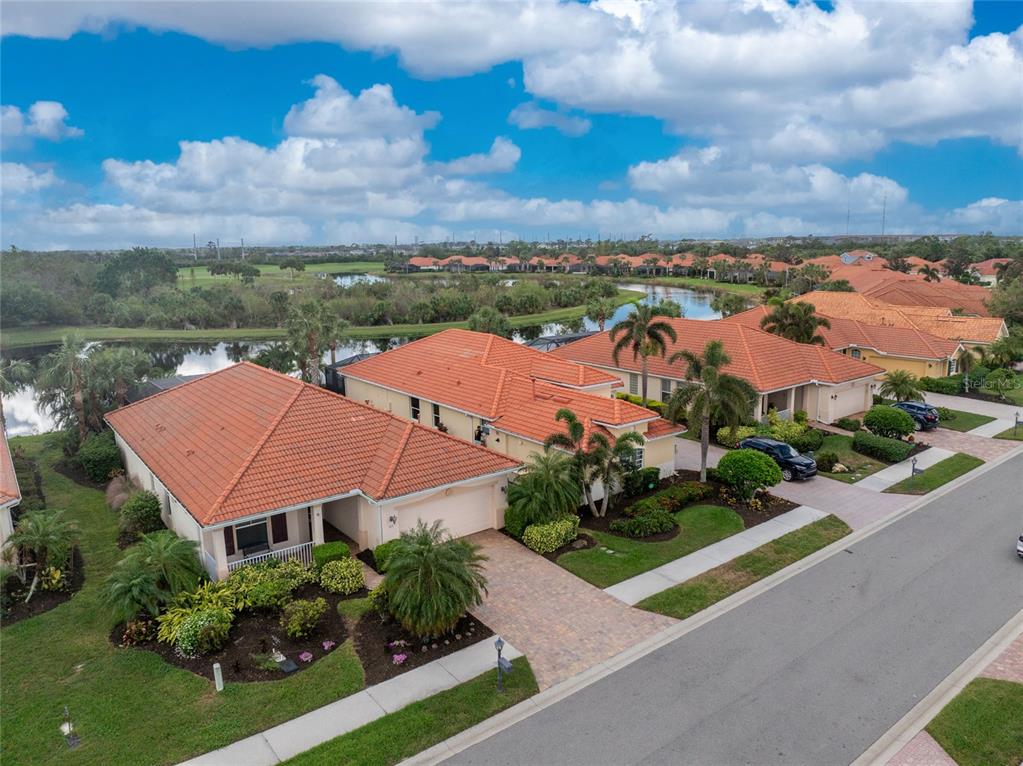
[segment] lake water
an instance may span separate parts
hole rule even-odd
[[[133,345],[150,353],[155,364],[172,374],[189,375],[213,372],[235,363],[265,347],[267,342],[232,341],[215,343],[137,343]],[[3,404],[8,434],[12,436],[46,432],[54,429],[53,419],[36,405],[34,388],[29,387],[11,397],[4,397]],[[702,320],[714,319],[721,316],[709,306],[712,296],[677,287],[624,283],[618,287],[647,293],[643,303],[657,303],[666,298],[680,303],[687,318]],[[517,331],[513,337],[517,342],[525,342],[542,336],[598,329],[597,324],[586,318],[574,322],[539,325]],[[360,353],[388,350],[408,341],[406,337],[383,337],[376,339],[351,342],[337,348],[337,359]],[[339,285],[348,286],[354,284],[379,281],[384,278],[373,275],[344,275],[335,278]],[[11,356],[34,360],[51,350],[44,346],[16,350]],[[606,326],[611,327],[634,310],[631,303],[618,309]],[[330,363],[329,351],[323,357],[324,363]]]

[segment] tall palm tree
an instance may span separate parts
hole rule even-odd
[[[725,352],[721,341],[715,340],[707,343],[701,356],[685,350],[673,354],[669,360],[670,364],[681,363],[685,365],[685,378],[687,382],[679,386],[668,401],[665,412],[667,418],[676,422],[685,418],[690,429],[696,424],[700,424],[701,458],[700,481],[706,481],[711,420],[734,429],[752,416],[752,404],[757,394],[745,380],[721,371],[731,360]]]
[[[886,375],[884,382],[880,386],[879,392],[882,397],[890,398],[900,402],[921,399],[923,395],[919,386],[917,376],[907,370],[889,370]]]
[[[295,353],[302,379],[307,382],[316,382],[319,378],[319,369],[321,357],[328,344],[330,318],[324,308],[323,304],[315,301],[306,301],[291,309],[286,321],[289,341]]]
[[[87,433],[87,421],[85,405],[87,371],[89,366],[89,361],[85,353],[87,346],[84,340],[74,332],[63,337],[59,348],[42,359],[36,385],[40,404],[60,420],[72,419],[77,426],[80,440],[84,441]]]
[[[605,517],[611,497],[621,489],[624,476],[636,467],[633,463],[635,451],[644,445],[643,437],[638,432],[630,431],[616,437],[613,444],[602,434],[595,434],[593,450],[590,457],[591,475],[593,481],[600,481],[603,488],[603,497],[598,509],[590,500],[590,511],[597,517]]]
[[[552,433],[544,442],[545,450],[556,447],[571,453],[574,474],[581,487],[583,495],[593,515],[598,515],[592,492],[595,469],[593,457],[601,442],[607,443],[606,437],[601,433],[591,430],[587,433],[586,424],[582,421],[568,408],[560,408],[554,417],[565,424],[565,431]]]
[[[645,407],[647,403],[648,373],[648,357],[655,355],[664,356],[667,352],[667,338],[673,342],[677,341],[677,334],[671,324],[663,319],[663,315],[657,307],[642,304],[638,304],[633,312],[614,326],[610,333],[610,340],[614,343],[613,358],[617,367],[621,352],[627,349],[631,350],[633,359],[639,358],[641,362],[642,390],[642,402]]]
[[[24,549],[29,552],[35,564],[33,579],[25,603],[31,599],[39,582],[41,573],[52,565],[62,566],[78,538],[78,529],[75,523],[65,518],[63,510],[41,510],[25,514],[19,521],[16,528],[9,538],[9,543],[12,547]]]
[[[22,360],[0,359],[0,424],[5,426],[6,422],[3,407],[3,398],[13,396],[31,383],[32,369],[28,363]]]
[[[806,279],[809,284],[811,290],[815,289],[818,285],[828,280],[830,273],[826,268],[818,264],[808,264],[799,270],[798,275]]]
[[[347,338],[347,332],[351,325],[351,323],[343,318],[336,316],[330,316],[327,322],[325,329],[328,344],[330,351],[331,366],[336,365],[336,357],[337,347],[345,342]]]
[[[799,343],[824,345],[824,338],[817,332],[820,327],[830,329],[831,325],[827,318],[816,315],[813,304],[802,302],[796,303],[784,303],[776,306],[769,315],[763,317],[760,323],[761,329]]]
[[[595,298],[587,303],[586,310],[586,318],[597,323],[600,332],[604,332],[606,323],[613,315],[617,309],[617,305],[615,301],[609,298]]]

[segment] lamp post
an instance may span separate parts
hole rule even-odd
[[[1016,437],[1019,427],[1023,421],[1020,417],[1020,412],[1018,409],[1015,413],[1014,417],[1013,436]]]
[[[512,665],[510,661],[502,657],[502,653],[505,643],[499,636],[494,643],[497,653],[497,690],[500,694],[504,691],[503,684],[503,676],[512,671]]]

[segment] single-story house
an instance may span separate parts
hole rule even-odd
[[[17,522],[17,507],[21,501],[21,493],[15,469],[9,444],[5,430],[0,425],[0,432],[3,438],[0,448],[0,551],[4,548]]]
[[[418,425],[331,392],[244,361],[111,412],[106,416],[132,480],[161,499],[164,523],[178,535],[196,541],[209,576],[218,580],[239,566],[271,558],[296,558],[310,563],[313,545],[324,542],[327,523],[363,547],[374,547],[415,526],[420,519],[429,523],[438,520],[455,536],[503,526],[506,480],[520,468],[520,462],[470,442]]]
[[[560,409],[570,409],[588,428],[597,430],[612,440],[628,430],[638,432],[645,441],[634,457],[636,467],[657,466],[664,477],[674,472],[675,437],[684,430],[645,408],[614,397],[613,390],[623,385],[616,374],[568,361],[490,334],[454,329],[428,336],[339,369],[347,397],[481,444],[522,462],[543,449],[544,439],[556,432],[565,432],[564,424],[555,417]]]
[[[653,397],[666,402],[685,375],[685,365],[667,362],[673,354],[684,349],[701,354],[709,340],[720,340],[731,361],[724,371],[746,380],[759,395],[753,413],[756,418],[763,418],[772,407],[784,418],[799,410],[806,411],[812,420],[827,423],[864,411],[871,406],[876,377],[884,371],[880,367],[816,346],[797,343],[742,324],[723,320],[705,321],[670,318],[665,320],[676,330],[677,342],[668,341],[667,355],[648,357],[648,387]],[[641,361],[625,350],[615,362],[609,331],[562,346],[547,353],[561,359],[573,361],[614,374],[627,384],[629,393],[640,392]]]

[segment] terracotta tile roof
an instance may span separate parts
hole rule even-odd
[[[3,443],[0,447],[0,507],[21,501],[21,493],[14,467],[6,432],[0,428],[0,433],[3,437]]]
[[[204,526],[357,491],[376,501],[516,468],[520,463],[487,449],[416,424],[245,361],[107,414],[107,421],[183,505]]]
[[[882,372],[880,368],[819,347],[796,343],[739,323],[721,320],[705,321],[672,318],[668,320],[676,330],[678,342],[670,343],[666,357],[652,357],[648,359],[648,368],[651,375],[680,379],[685,375],[681,365],[669,365],[666,358],[683,349],[701,353],[709,340],[720,340],[731,359],[727,372],[745,379],[759,392],[767,392],[815,381],[833,384],[872,376]],[[618,364],[614,363],[610,333],[601,333],[579,340],[548,352],[561,358],[603,367],[639,371],[641,364],[627,353],[621,354]]]
[[[993,258],[972,264],[971,268],[978,274],[984,276],[994,276],[997,272],[997,266],[1010,262],[1010,258]]]
[[[990,316],[986,304],[991,292],[985,287],[974,285],[965,285],[950,279],[944,279],[940,282],[927,282],[919,277],[907,279],[882,281],[862,290],[866,295],[892,304],[926,306],[938,306],[950,309],[962,309],[965,313],[981,316]]]
[[[647,439],[655,439],[684,432],[686,429],[665,419],[661,418],[650,423],[643,435]]]

